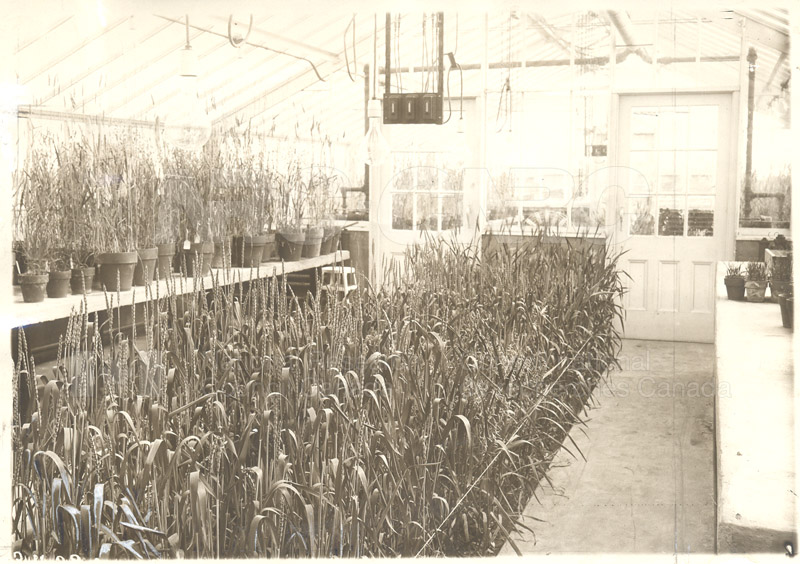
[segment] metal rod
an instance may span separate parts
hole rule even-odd
[[[444,17],[443,12],[439,12],[437,17],[438,27],[438,78],[437,93],[439,96],[443,96],[444,90],[444,63],[443,59],[444,55],[444,50],[443,46],[444,38]]]
[[[388,11],[386,14],[385,35],[385,55],[386,59],[385,66],[383,70],[385,74],[385,94],[390,94],[391,86],[391,15]],[[375,74],[377,75],[379,69],[375,68]]]
[[[524,60],[525,67],[531,68],[565,66],[569,66],[570,59],[555,59],[551,60]],[[588,58],[578,58],[574,60],[574,64],[583,65],[604,65],[610,62],[609,57],[592,57]],[[727,56],[709,56],[700,58],[700,62],[733,62],[741,60],[738,54]],[[661,64],[684,63],[696,63],[696,57],[662,57],[656,61]],[[510,63],[504,61],[500,62],[489,63],[489,69],[521,68],[524,62],[514,61]],[[393,70],[397,73],[405,73],[418,72],[420,68],[412,67],[401,67]],[[617,55],[615,63],[622,63],[633,51],[629,49]],[[481,70],[481,64],[468,63],[460,65],[463,70]],[[435,67],[428,67],[423,70],[435,70]],[[380,68],[379,72],[385,72],[385,68]]]
[[[752,187],[751,177],[752,167],[752,145],[754,104],[754,94],[757,53],[753,47],[749,47],[747,59],[748,65],[748,85],[747,118],[746,153],[745,162],[744,205],[743,213],[745,218],[749,218],[751,213]]]

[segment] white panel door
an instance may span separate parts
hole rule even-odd
[[[620,95],[617,146],[618,181],[623,195],[617,200],[618,218],[615,229],[615,240],[619,250],[625,252],[620,263],[630,277],[627,281],[625,333],[627,338],[700,342],[714,342],[714,281],[716,261],[725,259],[726,215],[735,211],[726,209],[731,180],[729,176],[730,136],[737,131],[731,124],[731,94]]]

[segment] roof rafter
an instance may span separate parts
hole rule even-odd
[[[527,17],[537,31],[546,41],[555,45],[568,54],[571,52],[571,47],[570,42],[561,37],[555,29],[541,16],[537,14],[527,14]]]
[[[285,44],[300,48],[313,54],[321,56],[336,62],[340,61],[340,56],[338,53],[323,49],[317,46],[301,41],[294,39],[269,31],[257,29],[255,22],[250,37],[253,38],[253,33],[263,36],[268,40],[276,40]],[[213,16],[213,19],[228,21],[228,19],[220,16]],[[253,44],[250,40],[244,44]]]
[[[299,73],[282,82],[265,93],[259,93],[230,111],[225,113],[214,121],[215,125],[226,122],[244,110],[264,99],[268,100],[273,97],[277,98],[276,102],[271,103],[257,111],[250,117],[254,117],[281,102],[283,98],[292,93],[301,91],[317,82],[316,76],[310,81],[308,75],[309,70]],[[331,73],[342,68],[342,64],[334,65],[329,61],[325,61],[320,64],[320,71]],[[356,41],[357,46],[372,39],[372,31]],[[378,26],[378,37],[382,36],[385,32],[385,27]],[[292,91],[290,87],[294,81],[299,81],[297,87]],[[289,94],[284,95],[285,92],[289,92]]]
[[[51,69],[91,43],[108,33],[134,16],[129,15],[121,18],[104,28],[101,32],[97,33],[80,43],[72,49],[48,62],[45,66],[31,73],[24,79],[19,82],[22,84],[26,84]]]
[[[90,67],[72,79],[68,85],[51,94],[38,102],[40,106],[44,104],[61,93],[73,87],[79,82],[92,74],[123,56],[126,52],[125,48],[123,47],[106,59]],[[157,28],[142,39],[137,42],[137,47],[165,30],[171,24],[167,23]]]
[[[119,79],[105,86],[92,94],[84,97],[75,107],[84,107],[87,102],[98,97],[119,86],[138,74],[143,71],[147,70],[170,54],[178,51],[183,48],[184,42],[180,40],[180,43],[172,46],[160,52],[155,56],[146,61],[131,71],[125,74]],[[198,32],[190,37],[190,40],[196,40],[202,33]],[[159,80],[164,80],[164,75]]]
[[[616,29],[625,45],[629,48],[647,63],[652,63],[652,58],[644,46],[645,42],[641,41],[636,37],[636,33],[633,29],[633,25],[628,14],[624,12],[606,11],[606,14],[612,26]]]

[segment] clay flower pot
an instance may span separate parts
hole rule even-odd
[[[71,290],[74,295],[82,295],[84,292],[91,293],[95,272],[95,267],[85,267],[72,269],[70,281]]]
[[[48,282],[46,288],[48,298],[62,298],[67,296],[70,292],[70,286],[71,270],[67,270],[63,271],[54,271],[50,272]]]
[[[793,296],[786,294],[779,294],[779,302],[781,310],[782,323],[783,327],[793,329]]]
[[[154,279],[156,266],[158,259],[158,247],[137,250],[138,258],[134,272],[133,284],[137,286],[145,286]]]
[[[729,301],[730,300],[743,301],[745,298],[745,279],[740,276],[725,276],[724,281]]]
[[[302,257],[305,258],[319,257],[324,233],[323,227],[310,227],[306,230],[306,234],[303,246]]]
[[[206,241],[208,242],[192,243],[189,249],[184,249],[183,252],[186,264],[186,274],[188,277],[201,276],[205,276],[209,274],[211,269],[211,263],[214,252],[214,245],[213,241]]]
[[[782,294],[786,294],[790,293],[789,289],[792,284],[790,280],[770,280],[769,284],[770,292],[770,298],[772,302],[779,303],[779,296]]]
[[[239,236],[233,238],[232,251],[232,266],[236,267],[253,268],[258,267],[261,262],[262,253],[267,240],[266,235],[259,235],[255,236]]]
[[[276,243],[280,259],[287,262],[300,260],[302,254],[303,246],[305,239],[305,232],[301,229],[281,229],[276,234]]]
[[[156,266],[158,279],[165,279],[169,277],[173,270],[172,265],[172,261],[175,254],[175,243],[165,243],[157,245],[157,261]]]
[[[45,291],[49,276],[45,273],[24,273],[19,276],[19,280],[24,302],[30,303],[43,301],[45,296]]]
[[[99,277],[101,285],[108,291],[126,291],[131,289],[133,281],[134,270],[138,259],[136,250],[130,252],[108,253],[101,254],[98,258],[100,264]]]
[[[262,253],[262,263],[272,262],[278,259],[276,240],[276,233],[268,233],[264,235],[265,239],[264,247]]]
[[[223,268],[227,266],[231,266],[231,259],[232,237],[228,237],[222,241],[214,241],[214,253],[211,262],[211,268]]]
[[[748,302],[762,302],[765,300],[765,296],[767,285],[767,280],[760,280],[758,281],[748,281],[745,283],[746,297]]]

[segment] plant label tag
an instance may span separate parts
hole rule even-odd
[[[188,239],[183,241],[183,249],[186,250],[190,250],[191,246],[191,244],[189,240]]]
[[[21,269],[19,265],[18,261],[15,261],[15,265],[17,270],[17,273],[21,275]]]
[[[69,262],[70,266],[70,270],[72,270],[74,267],[73,261],[71,257],[70,256]]]

